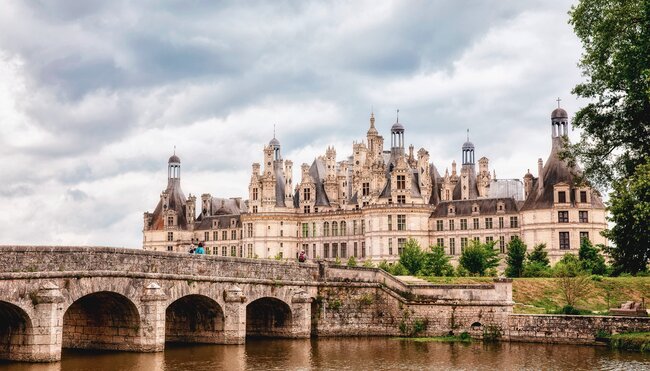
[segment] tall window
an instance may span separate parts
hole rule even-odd
[[[228,238],[228,236],[227,231],[222,231],[222,240],[227,240]]]
[[[406,187],[405,175],[397,175],[397,189],[400,190],[404,190]]]
[[[580,241],[586,240],[589,241],[589,232],[587,231],[581,231],[579,235],[580,237]]]
[[[392,215],[388,215],[387,218],[387,225],[388,231],[392,231]]]
[[[461,254],[467,246],[468,242],[468,238],[466,237],[461,237]]]
[[[341,243],[341,258],[347,258],[347,243]]]
[[[444,247],[444,238],[437,238],[437,246],[441,246]]]
[[[513,228],[518,228],[518,217],[516,216],[511,216],[510,219],[510,227]]]
[[[302,237],[305,238],[309,237],[309,224],[307,223],[302,223]]]
[[[454,255],[456,254],[455,245],[455,238],[451,238],[449,239],[450,255]]]
[[[443,231],[444,228],[444,224],[442,220],[437,220],[436,223],[436,230],[439,231]]]
[[[305,214],[309,214],[311,211],[311,207],[309,205],[305,205],[304,208],[304,212]]]
[[[237,255],[237,250],[236,246],[231,246],[230,252],[230,256],[232,257],[236,257]]]
[[[222,256],[226,256],[228,255],[227,250],[227,246],[222,246]]]
[[[342,236],[346,236],[347,234],[347,223],[345,221],[341,221],[340,224],[340,235]]]
[[[216,241],[218,240],[218,231],[214,231],[213,234],[213,240]]]
[[[204,232],[204,239],[205,241],[209,241],[210,233],[208,232]]]
[[[388,238],[388,253],[389,255],[393,255],[393,242],[392,238]]]
[[[467,219],[460,219],[460,229],[463,230],[467,230]]]
[[[253,223],[247,223],[247,236],[249,237],[253,237]]]
[[[331,256],[334,258],[337,258],[338,256],[338,243],[332,243],[332,252]]]
[[[167,237],[167,241],[171,241],[175,240],[173,238],[173,232],[168,232]]]
[[[331,234],[330,233],[329,222],[324,222],[323,225],[323,235],[327,237]]]
[[[449,220],[449,230],[452,231],[454,230],[454,220]]]
[[[231,238],[232,240],[236,240],[237,238],[237,232],[236,230],[232,230],[231,233]]]
[[[504,228],[504,219],[503,217],[499,217],[499,228]]]
[[[397,215],[397,222],[398,230],[401,231],[405,231],[406,229],[406,215]]]
[[[566,192],[564,191],[558,191],[558,203],[566,203]]]
[[[254,201],[258,200],[258,188],[253,188],[252,193],[252,197]]]
[[[172,216],[168,216],[167,218],[167,222],[168,226],[173,226],[174,224],[174,217]]]
[[[569,221],[569,212],[567,211],[558,211],[558,222],[561,223],[568,223]]]
[[[353,220],[353,235],[357,235],[358,233],[358,222],[357,220]],[[356,254],[355,255],[356,257]]]
[[[365,220],[362,220],[361,223],[361,233],[364,234],[365,234]]]
[[[493,237],[491,236],[487,236],[486,239],[486,243],[492,243],[493,241]]]
[[[580,202],[582,203],[586,203],[587,201],[587,192],[585,191],[580,191]]]
[[[323,246],[323,258],[329,258],[329,243],[324,243]]]
[[[312,198],[309,197],[311,196],[310,192],[310,188],[304,188],[303,193],[303,199],[304,201],[308,201]]]
[[[364,196],[368,196],[370,192],[369,189],[369,183],[365,182],[363,183],[362,184],[362,195]]]
[[[366,256],[366,250],[365,243],[363,240],[361,243],[361,254],[362,258],[365,258]]]
[[[499,243],[500,253],[505,253],[505,238],[504,236],[500,236],[499,239]]]
[[[479,218],[473,218],[473,229],[479,229]]]
[[[247,257],[249,258],[253,258],[253,249],[252,244],[248,244],[247,251]]]
[[[333,223],[332,221],[332,236],[338,236],[338,224],[335,220]]]
[[[312,223],[312,237],[317,237],[317,234],[316,223]],[[314,256],[315,258],[315,255]]]
[[[588,223],[588,211],[579,211],[579,222],[584,223]]]
[[[398,238],[398,255],[400,255],[401,256],[403,252],[405,243],[406,243],[406,238]]]
[[[492,229],[493,227],[492,219],[491,217],[489,218],[485,218],[485,228],[488,229]]]
[[[359,243],[355,242],[353,244],[353,253],[354,257],[358,257],[358,244]]]
[[[559,232],[559,245],[561,250],[566,250],[570,249],[569,232]]]

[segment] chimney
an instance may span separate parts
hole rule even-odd
[[[538,187],[540,191],[542,190],[544,186],[543,183],[543,162],[541,158],[538,158]]]

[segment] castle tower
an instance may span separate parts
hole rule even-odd
[[[403,125],[399,121],[399,116],[397,117],[396,123],[391,127],[391,156],[393,159],[399,156],[404,156],[404,132],[405,130]],[[399,113],[399,110],[396,112]]]

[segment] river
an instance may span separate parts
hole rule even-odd
[[[403,341],[387,338],[322,338],[299,340],[248,340],[247,345],[168,345],[165,352],[157,353],[94,352],[70,350],[64,350],[61,363],[46,364],[0,363],[0,369],[13,371],[104,370],[193,370],[368,370],[378,371],[385,370],[545,370],[650,370],[650,354],[645,354],[611,350],[604,347],[532,344],[526,343],[471,344]]]

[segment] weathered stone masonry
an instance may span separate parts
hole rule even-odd
[[[499,280],[485,285],[408,285],[378,269],[337,267],[324,263],[300,263],[110,248],[70,247],[34,247],[0,246],[0,358],[29,361],[55,361],[61,358],[61,348],[107,349],[152,352],[164,350],[165,342],[185,342],[227,344],[243,344],[247,336],[286,337],[384,335],[438,335],[468,331],[475,337],[481,337],[486,328],[496,329],[504,339],[551,342],[593,342],[597,329],[612,332],[627,330],[647,330],[650,326],[649,319],[609,319],[605,317],[590,320],[585,317],[512,315],[512,293],[510,280]]]

